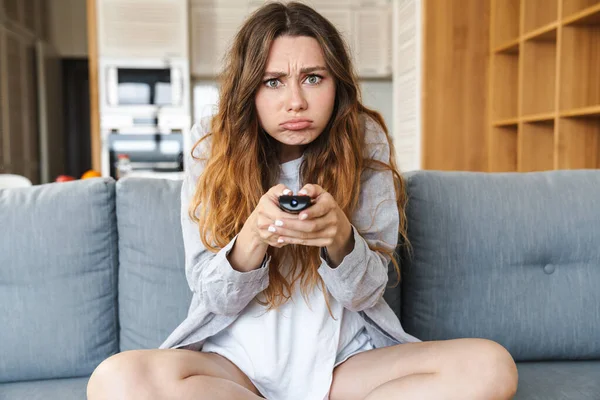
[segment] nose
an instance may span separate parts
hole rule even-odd
[[[290,85],[288,92],[287,104],[286,105],[287,111],[295,112],[305,110],[308,105],[305,97],[300,86],[296,84],[292,84],[294,85]]]

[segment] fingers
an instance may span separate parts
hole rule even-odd
[[[278,239],[282,242],[277,244],[281,246],[292,244],[307,246],[323,247],[327,247],[332,245],[334,239],[325,237],[321,238],[311,239],[304,239],[288,237],[281,237]]]
[[[284,185],[283,184],[279,184],[272,187],[268,190],[266,194],[270,197],[269,198],[277,200],[279,196],[283,195],[287,195],[292,193],[292,191]]]
[[[303,220],[299,219],[291,219],[281,220],[281,223],[278,227],[276,226],[278,232],[284,232],[287,236],[287,231],[291,231],[301,233],[311,233],[320,232],[332,226],[337,225],[337,219],[335,213],[329,213],[321,217]]]
[[[323,192],[313,201],[313,205],[306,209],[302,211],[297,215],[300,220],[312,220],[317,219],[323,217],[327,215],[338,207],[337,203],[331,195],[327,192]]]
[[[260,203],[259,216],[263,217],[271,221],[268,222],[261,221],[262,224],[268,224],[263,228],[267,229],[268,225],[273,223],[277,220],[290,219],[298,219],[298,214],[291,214],[284,211],[279,208],[279,196],[292,193],[293,192],[282,183],[271,188],[263,197]]]
[[[314,220],[308,220],[304,221],[298,220],[287,220],[281,221],[280,225],[271,225],[268,229],[272,234],[278,236],[278,243],[289,244],[299,244],[309,246],[330,246],[337,234],[339,225],[335,213],[328,214],[328,216]]]
[[[278,239],[282,239],[284,244],[288,244],[319,245],[330,245],[338,230],[333,225],[321,231],[311,232],[303,232],[295,231],[276,226],[273,234],[278,236]]]
[[[318,185],[314,184],[307,184],[303,186],[303,187],[298,193],[298,194],[303,195],[307,195],[314,199],[315,199],[322,194],[326,192],[323,188]]]
[[[329,246],[336,235],[338,226],[336,209],[337,204],[331,195],[318,185],[312,184],[305,185],[297,194],[302,195],[309,195],[313,200],[313,205],[299,214],[290,214],[280,209],[278,203],[279,196],[286,194],[292,194],[291,190],[281,183],[269,189],[269,190],[261,200],[257,209],[256,228],[259,232],[262,241],[274,247],[282,247],[288,244],[300,244],[310,246]]]
[[[285,212],[279,208],[279,197],[282,195],[289,195],[293,192],[283,184],[278,184],[270,189],[265,195],[269,200],[270,201],[261,201],[262,205],[261,214],[266,217],[271,219],[272,221],[286,219],[297,219],[299,215]]]
[[[270,246],[276,247],[278,248],[282,247],[286,244],[282,241],[278,241],[280,235],[273,226],[276,221],[274,221],[270,218],[260,213],[257,216],[257,220],[255,228],[259,235],[262,241]]]
[[[273,231],[273,229],[269,230],[269,227],[282,224],[285,219],[286,221],[299,218],[296,214],[289,214],[280,209],[278,203],[279,196],[293,192],[283,184],[279,184],[269,189],[261,199],[257,208],[256,223],[255,228],[258,232],[260,237],[263,242],[271,246],[280,248],[286,245],[286,243],[278,241],[280,235]]]

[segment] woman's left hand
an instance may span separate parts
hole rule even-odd
[[[297,194],[302,195],[309,195],[313,201],[313,205],[299,213],[299,219],[287,219],[283,221],[274,221],[269,229],[279,235],[284,244],[297,244],[309,246],[326,247],[330,260],[338,266],[345,256],[351,252],[354,247],[354,238],[351,224],[332,196],[320,186],[315,184],[306,184]]]

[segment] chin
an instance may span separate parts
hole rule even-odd
[[[316,139],[316,135],[314,138],[312,135],[303,135],[302,137],[288,138],[285,142],[286,144],[293,145],[306,145],[310,143]]]

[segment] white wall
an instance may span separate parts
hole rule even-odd
[[[423,23],[421,16],[422,0],[397,0],[393,6],[393,46],[394,50],[393,57],[393,100],[395,113],[393,113],[394,125],[393,135],[397,161],[401,171],[417,170],[421,168],[421,55],[422,40],[421,33]]]
[[[393,123],[394,123],[393,90],[393,84],[391,80],[376,81],[374,80],[367,80],[363,81],[360,81],[360,85],[362,93],[363,103],[366,106],[379,112],[383,118],[391,135],[394,131]]]
[[[49,2],[48,10],[49,10],[51,41],[61,57],[66,58],[84,58],[88,57],[87,41],[87,13],[86,0],[42,0]]]

